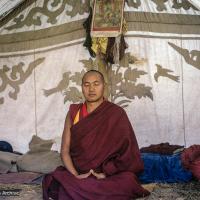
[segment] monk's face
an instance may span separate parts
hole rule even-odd
[[[91,73],[86,74],[83,80],[82,85],[82,91],[84,96],[86,100],[86,101],[91,102],[97,102],[102,100],[103,99],[104,89],[104,83],[101,77],[98,73],[94,72],[89,72]]]

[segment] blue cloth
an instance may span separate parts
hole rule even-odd
[[[0,151],[9,152],[13,153],[11,152],[13,152],[13,148],[12,148],[11,144],[5,141],[0,141]]]
[[[141,153],[144,164],[144,171],[139,177],[140,181],[143,183],[150,183],[154,182],[163,183],[187,182],[191,180],[192,176],[192,173],[184,169],[181,162],[180,153],[175,154],[171,155],[164,155],[149,153]]]

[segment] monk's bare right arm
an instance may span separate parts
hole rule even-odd
[[[87,173],[83,174],[78,174],[78,173],[75,168],[70,155],[70,147],[71,133],[70,129],[71,127],[71,123],[70,119],[69,112],[68,113],[65,122],[64,129],[62,137],[61,150],[61,157],[63,162],[66,169],[75,176],[80,179],[86,178],[91,175],[92,171],[91,170]]]
[[[71,133],[70,129],[71,127],[71,123],[69,115],[69,113],[68,113],[66,118],[64,128],[62,137],[61,150],[61,157],[65,167],[66,167],[66,169],[74,175],[77,176],[78,174],[78,173],[75,168],[70,155],[70,147]]]

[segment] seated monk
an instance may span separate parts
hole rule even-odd
[[[104,91],[104,78],[102,74],[94,69],[84,74],[82,81],[82,89],[85,99],[85,103],[71,105],[65,121],[61,147],[61,157],[65,167],[59,167],[53,172],[45,176],[43,180],[43,197],[45,200],[49,199],[64,200],[129,200],[145,196],[149,194],[139,183],[136,175],[143,170],[143,164],[134,132],[125,111],[120,107],[104,99],[103,95]]]

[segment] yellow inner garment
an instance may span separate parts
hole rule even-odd
[[[74,119],[73,124],[73,125],[77,123],[79,121],[80,115],[80,109],[79,109]]]

